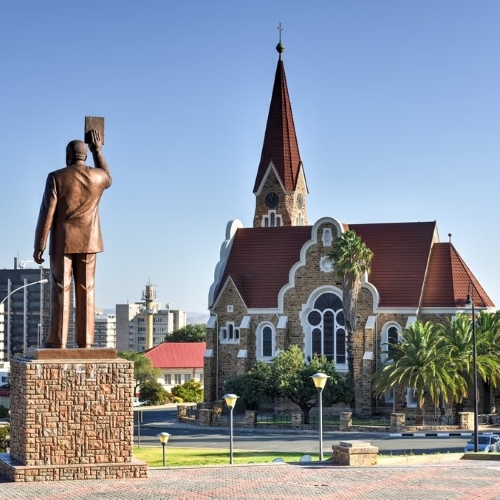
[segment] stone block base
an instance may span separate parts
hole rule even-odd
[[[332,459],[336,464],[350,466],[368,466],[373,465],[377,462],[378,448],[370,445],[370,443],[358,441],[341,441],[339,445],[332,446],[333,454]]]
[[[135,459],[128,463],[81,464],[73,465],[26,466],[15,460],[7,453],[0,453],[0,476],[6,477],[11,482],[59,481],[65,480],[110,479],[130,479],[134,478],[139,479],[148,477],[148,464]]]
[[[11,381],[12,399],[10,415],[10,453],[0,455],[0,474],[15,482],[38,481],[53,481],[83,479],[110,479],[147,477],[148,465],[133,459],[133,363],[117,357],[115,351],[110,349],[40,349],[35,351],[33,358],[18,358],[11,361]]]

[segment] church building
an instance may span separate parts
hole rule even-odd
[[[238,219],[228,223],[209,294],[210,318],[207,325],[207,347],[204,364],[205,401],[217,401],[223,396],[224,382],[232,376],[246,373],[257,361],[269,361],[293,344],[300,346],[306,357],[321,353],[334,361],[337,372],[347,372],[347,336],[342,313],[343,281],[328,256],[338,236],[352,228],[374,254],[371,271],[363,283],[359,299],[356,339],[353,347],[355,386],[355,414],[369,415],[377,411],[391,411],[394,404],[391,393],[376,401],[372,391],[372,376],[383,361],[384,344],[399,337],[405,328],[417,320],[442,322],[465,309],[465,299],[470,292],[477,310],[494,308],[492,302],[450,241],[440,242],[436,221],[351,224],[328,215],[310,224],[307,211],[308,186],[298,144],[282,56],[284,48],[280,41],[276,48],[279,55],[262,150],[254,184],[255,210],[252,227],[245,228]],[[399,409],[416,407],[412,392],[410,388],[396,403]]]

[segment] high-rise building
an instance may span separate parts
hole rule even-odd
[[[42,267],[36,268],[26,268],[26,261],[19,261],[15,257],[13,269],[0,269],[0,302],[4,302],[0,308],[0,361],[7,361],[15,356],[22,355],[28,348],[38,347],[47,335],[50,321],[50,283],[39,283],[43,280],[50,280],[50,270]]]
[[[104,348],[116,348],[116,314],[111,314],[95,313],[95,330],[94,341],[91,347]]]
[[[187,315],[185,311],[171,310],[168,304],[163,308],[161,302],[157,301],[153,285],[148,284],[142,295],[143,301],[132,304],[116,304],[116,346],[118,351],[144,351],[163,342],[166,335],[186,326]]]

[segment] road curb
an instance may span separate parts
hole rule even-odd
[[[390,432],[389,437],[460,437],[465,436],[463,437],[468,437],[473,435],[473,431],[456,432],[453,431],[449,432],[413,432],[391,433]],[[492,434],[492,432],[479,432],[479,434]]]

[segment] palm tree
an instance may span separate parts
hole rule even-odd
[[[356,329],[357,307],[359,294],[363,277],[370,272],[373,253],[353,230],[349,230],[339,236],[329,256],[337,272],[343,279],[343,305],[347,334],[348,334],[347,343],[348,364],[350,375],[354,378],[353,350],[353,342]]]
[[[446,402],[452,396],[456,396],[463,393],[466,387],[462,378],[458,376],[448,352],[444,347],[445,341],[440,329],[435,327],[431,322],[424,323],[417,321],[407,328],[402,334],[402,342],[391,346],[387,360],[374,375],[374,388],[377,395],[382,395],[387,391],[397,387],[408,387],[413,389],[417,398],[417,406],[423,418],[425,399],[427,394],[435,404],[439,399],[441,394]]]
[[[466,314],[459,314],[451,319],[447,327],[440,325],[440,333],[444,340],[443,348],[449,353],[449,357],[452,362],[451,366],[462,379],[464,388],[463,392],[457,395],[457,413],[463,410],[463,400],[471,391],[473,387],[473,346],[472,323],[470,315]],[[500,318],[498,314],[481,311],[475,319],[476,323],[476,341],[477,351],[476,362],[477,372],[484,382],[494,388],[500,375],[500,360],[499,351],[500,329]]]

